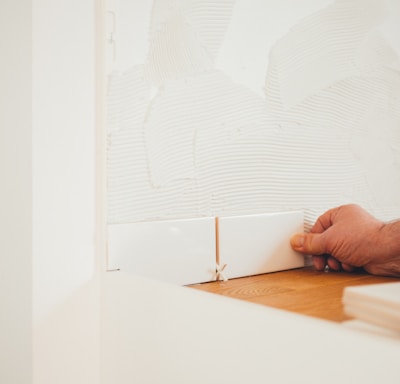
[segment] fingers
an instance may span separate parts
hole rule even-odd
[[[297,234],[292,237],[290,241],[291,245],[294,250],[304,254],[321,255],[325,253],[329,253],[326,247],[323,234],[307,233],[309,234]]]
[[[333,257],[329,255],[325,254],[326,255],[317,255],[313,256],[313,264],[315,269],[319,271],[321,271],[325,270],[325,267],[328,266],[330,270],[339,271],[341,270],[342,266],[342,265],[338,260]]]
[[[318,217],[317,221],[315,223],[311,229],[310,233],[322,233],[326,230],[331,226],[333,225],[333,218],[334,214],[336,211],[336,209],[332,209],[325,212],[325,213]]]
[[[315,269],[319,271],[321,271],[325,270],[326,265],[327,266],[332,270],[336,271],[340,271],[342,266],[340,262],[332,256],[324,254],[326,255],[317,255],[313,256],[313,264]]]
[[[346,272],[351,272],[355,271],[355,267],[349,264],[340,262],[335,258],[329,255],[316,255],[312,257],[314,268],[319,271],[321,271],[325,270],[325,267],[328,266],[330,270],[338,271],[342,270]]]
[[[316,255],[312,257],[314,268],[318,271],[324,271],[326,266],[328,266],[330,270],[338,271],[342,270],[346,272],[354,272],[356,268],[353,266],[349,264],[340,262],[335,258],[329,255]]]
[[[340,271],[341,269],[341,263],[335,258],[331,256],[329,256],[327,260],[327,264],[330,269],[336,271]]]
[[[297,234],[292,237],[290,242],[293,249],[297,251],[305,254],[309,254],[313,255],[313,264],[315,269],[319,271],[323,271],[327,265],[331,270],[338,271],[343,270],[347,272],[352,272],[355,268],[351,265],[346,263],[342,263],[334,257],[330,256],[327,247],[323,234],[317,233],[311,233],[307,234]]]
[[[346,263],[342,263],[342,269],[347,272],[353,272],[355,269],[355,267],[351,265]]]
[[[322,271],[325,269],[326,263],[326,256],[324,255],[317,255],[312,257],[314,268],[318,271]]]

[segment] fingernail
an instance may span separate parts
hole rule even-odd
[[[303,235],[294,235],[291,240],[292,245],[296,248],[302,248],[304,244],[305,238]]]

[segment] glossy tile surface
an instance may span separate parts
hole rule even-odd
[[[294,233],[303,232],[303,213],[299,211],[294,212],[226,217],[219,217],[219,257],[221,265],[227,265],[224,271],[225,276],[229,278],[233,278],[253,275],[289,269],[298,268],[304,266],[304,257],[291,249],[290,244],[290,238]]]
[[[175,220],[108,225],[108,269],[116,269],[162,281],[183,285],[215,280],[215,218],[198,218],[197,219]]]

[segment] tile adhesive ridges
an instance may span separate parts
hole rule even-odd
[[[161,219],[272,212],[303,209],[307,228],[326,209],[348,202],[359,203],[383,219],[400,218],[400,59],[380,31],[380,25],[387,15],[381,1],[334,1],[295,22],[268,50],[268,64],[259,86],[265,93],[258,93],[215,64],[221,46],[234,42],[224,41],[230,23],[242,1],[154,1],[148,27],[149,48],[147,58],[142,64],[111,72],[108,78],[107,109],[108,223]],[[268,13],[268,7],[262,2],[251,1],[255,14]],[[255,45],[265,57],[263,36],[247,43]]]

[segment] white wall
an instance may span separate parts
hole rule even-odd
[[[31,95],[32,89],[31,0],[1,0],[0,5],[0,33],[4,38],[0,39],[0,215],[0,257],[1,261],[0,278],[0,383],[24,384],[32,382],[32,204],[31,161],[32,145]]]
[[[0,382],[13,384],[98,383],[100,355],[99,310],[100,306],[99,261],[95,252],[95,57],[95,1],[5,0],[0,3],[1,58],[0,84],[0,209],[1,215],[0,234],[0,250],[2,265],[0,272],[0,362]]]
[[[96,258],[95,247],[95,80],[95,0],[56,1],[33,0],[33,92],[32,96],[33,108],[33,309],[34,343],[34,384],[99,383],[99,262]]]

